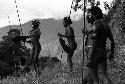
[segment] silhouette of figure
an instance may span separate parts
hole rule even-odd
[[[40,22],[37,20],[32,20],[32,28],[34,28],[30,31],[28,36],[31,38],[32,44],[31,58],[30,64],[33,64],[35,69],[36,70],[37,70],[39,66],[38,57],[41,50],[41,46],[39,41],[41,33],[39,27]]]
[[[84,79],[84,84],[87,84],[87,80],[91,81],[89,80],[91,79],[87,79],[90,78],[90,76],[93,82],[93,84],[99,84],[98,69],[99,64],[101,68],[101,72],[102,71],[104,78],[105,76],[107,83],[105,84],[111,84],[111,81],[108,76],[106,70],[107,72],[107,58],[106,43],[108,37],[111,42],[111,49],[109,57],[110,62],[112,59],[113,61],[114,55],[114,49],[115,45],[114,40],[110,27],[108,25],[104,25],[103,20],[103,15],[102,11],[99,7],[95,6],[92,6],[91,9],[89,9],[87,18],[88,22],[92,24],[93,25],[91,30],[90,31],[86,30],[82,32],[88,34],[92,34],[91,36],[92,44],[91,49],[89,51],[88,56],[90,57],[89,60],[88,64],[87,65],[88,69],[88,73],[87,73],[85,78]]]
[[[70,18],[71,17],[65,17],[63,20],[63,24],[65,28],[65,35],[62,34],[58,32],[58,34],[57,34],[59,38],[59,41],[64,51],[68,54],[67,57],[67,63],[70,69],[71,72],[73,68],[72,57],[73,56],[75,49],[76,51],[77,45],[77,44],[75,40],[74,30],[73,29],[70,24],[72,24],[72,22]],[[66,38],[67,40],[67,41],[66,43],[62,37]]]

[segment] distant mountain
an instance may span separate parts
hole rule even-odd
[[[64,33],[64,28],[62,22],[62,20],[47,19],[37,19],[39,20],[41,24],[40,23],[41,34],[42,32],[40,40],[41,44],[48,43],[52,42],[58,39],[57,35],[57,31],[62,32],[60,33]],[[75,32],[76,38],[81,37],[82,37],[81,28],[83,28],[83,19],[81,19],[77,21],[73,21],[73,22],[72,26]],[[12,30],[13,29],[15,28],[20,29],[22,26],[23,32],[24,33],[22,34],[27,35],[30,30],[32,29],[31,22],[31,21],[28,22],[24,24],[23,23],[21,27],[18,25],[11,25]],[[0,40],[3,40],[1,39],[2,37],[2,36],[6,35],[10,28],[10,26],[5,26],[7,27],[0,28]]]
[[[63,26],[63,22],[62,20],[46,19],[38,19],[40,22],[41,23],[39,28],[40,28],[42,34],[41,35],[40,41],[42,49],[40,53],[40,56],[38,57],[51,55],[53,57],[58,57],[60,60],[61,53],[63,58],[61,58],[64,62],[66,59],[66,55],[67,55],[64,51],[62,55],[62,48],[59,43],[58,41],[57,32],[58,30],[59,32],[64,34],[64,30],[65,30]],[[77,55],[80,55],[78,59],[81,60],[82,50],[82,34],[81,30],[83,27],[83,19],[81,19],[77,21],[73,21],[72,27],[73,27],[75,33],[76,39],[78,46],[78,47],[74,55],[76,56],[73,57],[77,58],[78,57]],[[21,27],[18,25],[11,25],[11,28],[13,29],[17,28],[15,29],[20,29],[22,26],[24,36],[27,35],[28,35],[28,33],[32,28],[31,21],[28,22],[24,24],[23,23]],[[10,26],[7,26],[0,29],[0,40],[3,40],[1,39],[2,37],[2,36],[6,35],[10,28]],[[86,25],[89,29],[89,25],[87,24]]]

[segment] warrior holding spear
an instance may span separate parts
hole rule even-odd
[[[111,84],[111,81],[108,76],[106,70],[107,72],[107,59],[106,44],[107,39],[108,37],[111,42],[111,51],[109,57],[110,62],[112,59],[113,61],[114,55],[114,49],[115,45],[114,40],[110,27],[108,25],[104,25],[103,20],[103,14],[101,9],[97,6],[92,6],[90,10],[89,8],[88,15],[88,22],[92,24],[93,25],[91,30],[89,31],[83,31],[83,33],[92,34],[91,38],[92,40],[92,45],[88,55],[90,56],[89,61],[89,63],[87,65],[89,71],[87,75],[88,77],[88,75],[91,76],[92,80],[94,84],[99,84],[98,69],[99,64],[101,66],[101,70],[103,74],[104,77],[106,78],[107,84]],[[85,78],[85,80],[83,84],[87,84],[86,81],[87,78]]]

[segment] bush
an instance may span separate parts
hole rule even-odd
[[[19,58],[24,57],[24,55],[27,59],[30,55],[30,49],[26,49],[28,48],[20,42],[16,43],[15,43],[11,40],[15,37],[20,35],[20,30],[16,29],[13,29],[9,30],[9,31],[7,36],[3,36],[2,39],[4,40],[0,42],[0,59],[2,63],[3,61],[9,66],[3,67],[0,69],[0,72],[1,70],[0,74],[2,77],[7,75],[11,73],[12,74],[15,70],[15,64],[18,64],[19,60]]]

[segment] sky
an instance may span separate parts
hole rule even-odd
[[[15,0],[0,0],[0,27],[3,27],[9,25],[19,25],[19,19],[16,11],[17,11],[18,8],[19,12],[21,23],[22,24],[26,22],[36,18],[45,19],[51,18],[58,19],[62,19],[64,17],[69,15],[69,10],[70,12],[72,0],[16,0],[17,2],[18,7],[16,10],[16,6],[15,2],[14,4]],[[79,20],[82,16],[83,12],[79,10],[79,11],[76,12],[72,11],[71,19],[74,20]],[[103,10],[103,13],[107,13],[106,12],[104,9],[103,4],[104,6],[103,2],[106,1],[110,3],[113,0],[100,0],[101,2],[100,8]],[[95,1],[100,1],[98,0],[97,0]],[[8,18],[9,15],[9,20]],[[9,22],[10,20],[10,24]]]

